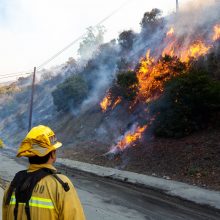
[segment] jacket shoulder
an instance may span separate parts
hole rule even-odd
[[[53,174],[46,176],[44,179],[44,181],[48,183],[49,184],[56,184],[59,188],[59,186],[62,187],[61,181],[60,183],[59,180],[54,176],[56,175],[63,183],[67,183],[69,186],[73,186],[72,182],[71,181],[66,175],[60,174]]]

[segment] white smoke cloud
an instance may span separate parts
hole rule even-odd
[[[197,1],[191,1],[184,5],[176,16],[173,16],[169,23],[169,25],[170,25],[174,24],[176,29],[176,34],[181,36],[182,35],[194,33],[192,34],[200,34],[200,32],[195,33],[199,28],[202,33],[204,33],[211,30],[207,30],[206,28],[209,28],[209,24],[213,24],[213,22],[219,18],[219,11],[220,7],[216,7],[215,3],[213,0],[205,1],[199,0],[195,0]]]
[[[0,46],[0,53],[1,61],[0,74],[15,72],[32,69],[35,65],[39,65],[65,46],[74,39],[84,33],[87,27],[92,26],[109,14],[126,0],[113,0],[108,2],[101,0],[88,1],[88,0],[75,1],[71,0],[22,0],[1,0],[0,15],[0,33],[1,37]],[[105,23],[108,31],[107,36],[108,40],[114,36],[117,37],[118,32],[128,28],[133,28],[137,30],[139,27],[139,23],[144,12],[149,10],[154,7],[160,7],[166,11],[171,10],[176,7],[172,0],[168,0],[168,5],[162,0],[155,0],[153,3],[145,0],[132,1],[122,10]],[[65,62],[68,58],[76,54],[78,44],[69,50],[59,58],[54,61],[51,65],[58,64]]]

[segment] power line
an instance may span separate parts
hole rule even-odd
[[[33,71],[29,69],[30,70],[25,71],[21,71],[17,72],[4,74],[0,74],[0,78],[2,76],[12,76],[20,74],[25,74]]]
[[[74,44],[84,36],[84,34],[82,35],[77,38],[72,42],[65,47],[50,58],[42,63],[41,65],[37,67],[37,71],[38,70],[49,63],[53,60],[58,56],[61,54],[70,47]]]
[[[32,73],[25,73],[21,74],[18,74],[6,76],[0,77],[0,80],[3,79],[11,78],[14,77],[12,78],[17,77],[21,77],[26,75],[30,75]]]
[[[37,70],[41,69],[41,68],[49,63],[65,51],[81,39],[85,36],[85,33],[78,37],[66,46],[51,57],[47,60],[45,61],[37,67]],[[100,25],[110,18],[127,5],[132,0],[128,0],[123,3],[116,9],[107,16],[98,22],[95,26],[96,27]],[[3,75],[3,77],[0,77],[0,79],[10,78],[15,77],[22,76],[29,73],[20,74],[23,72],[32,72],[30,71],[19,71],[21,72],[5,74],[0,74],[0,76]]]
[[[42,63],[42,64],[37,67],[37,71],[38,70],[49,63],[65,51],[77,42],[82,38],[83,38],[85,34],[82,34],[69,44],[54,55],[50,58]],[[128,0],[126,1],[122,4],[122,5],[112,12],[107,16],[97,23],[95,26],[96,27],[100,25],[110,18],[114,15],[124,7],[131,1],[133,0]]]

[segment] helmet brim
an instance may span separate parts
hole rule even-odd
[[[61,147],[62,145],[62,143],[60,142],[58,142],[52,146],[56,149],[57,149]]]

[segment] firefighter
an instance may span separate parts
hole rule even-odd
[[[85,220],[85,216],[79,199],[74,187],[68,177],[64,175],[58,174],[53,165],[56,159],[56,149],[63,145],[59,142],[58,142],[53,131],[48,127],[41,125],[33,127],[22,142],[17,154],[17,157],[28,157],[30,165],[27,170],[20,171],[16,174],[9,187],[4,194],[2,216],[3,214],[3,220],[80,220]]]
[[[3,143],[2,139],[0,139],[0,148],[3,148],[4,146],[4,141]]]

